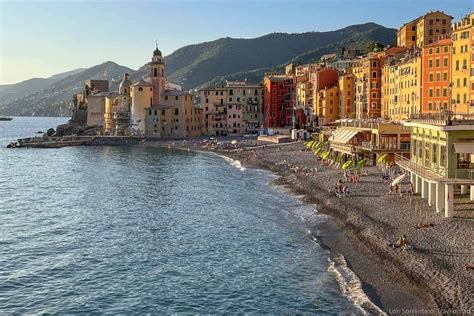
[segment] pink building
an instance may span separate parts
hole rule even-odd
[[[227,107],[227,129],[229,133],[235,133],[242,134],[246,133],[246,128],[245,123],[243,119],[243,105],[239,104],[228,104]]]

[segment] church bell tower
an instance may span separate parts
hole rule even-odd
[[[156,48],[153,53],[152,61],[149,63],[150,67],[150,82],[153,87],[153,97],[152,99],[153,105],[157,105],[161,104],[161,97],[164,92],[165,88],[165,75],[164,70],[165,66],[162,58],[162,54],[157,45],[156,44]]]

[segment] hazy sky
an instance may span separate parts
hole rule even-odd
[[[12,83],[35,77],[47,77],[57,73],[82,67],[89,67],[110,60],[135,69],[147,62],[151,56],[156,38],[164,56],[185,45],[227,37],[252,38],[272,32],[296,32],[333,30],[350,25],[372,21],[388,27],[398,28],[402,24],[430,10],[439,9],[453,16],[456,20],[473,9],[473,0],[297,0],[232,1],[225,0],[127,1],[10,1],[0,0],[0,84]]]

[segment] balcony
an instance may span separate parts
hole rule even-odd
[[[412,172],[430,181],[439,181],[455,183],[474,184],[474,169],[461,169],[455,168],[449,169],[435,165],[428,168],[412,160],[406,158],[399,154],[395,154],[395,163],[405,170]]]

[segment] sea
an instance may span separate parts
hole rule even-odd
[[[256,314],[367,314],[360,302],[368,303],[357,278],[345,265],[331,259],[332,255],[316,238],[320,225],[331,219],[297,197],[291,195],[283,188],[271,185],[274,176],[266,171],[243,167],[239,162],[210,153],[199,153],[142,146],[118,147],[69,147],[58,149],[7,149],[6,145],[18,138],[31,136],[66,122],[66,118],[16,117],[11,121],[0,121],[0,314],[117,314],[168,314],[172,313],[201,314],[247,313]]]

